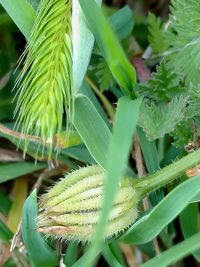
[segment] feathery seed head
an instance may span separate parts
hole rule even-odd
[[[95,227],[98,222],[101,210],[101,205],[103,193],[104,171],[100,166],[91,166],[90,167],[82,168],[68,175],[57,183],[48,193],[44,194],[39,204],[40,212],[37,223],[39,232],[44,232],[47,236],[51,236],[69,240],[82,241],[90,241],[95,229]],[[109,217],[104,238],[107,239],[117,235],[126,229],[134,222],[137,217],[137,205],[139,201],[139,197],[135,190],[131,178],[124,178],[121,182],[112,208]]]
[[[72,30],[71,26],[72,8],[72,0],[41,0],[40,6],[37,14],[35,20],[31,35],[25,52],[22,58],[26,55],[25,63],[17,82],[18,92],[18,101],[15,113],[17,116],[17,128],[21,127],[22,134],[28,134],[41,136],[43,145],[47,146],[49,150],[49,158],[51,158],[53,147],[59,147],[58,138],[56,144],[54,137],[62,131],[63,119],[63,115],[66,111],[68,119],[66,125],[73,119],[73,106],[72,77]]]

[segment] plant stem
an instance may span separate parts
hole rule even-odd
[[[107,99],[100,91],[96,85],[94,83],[89,76],[85,76],[87,77],[85,78],[88,83],[96,94],[100,99],[102,102],[107,112],[109,117],[113,120],[115,112],[114,108],[113,107]]]
[[[200,149],[186,156],[164,168],[153,174],[146,177],[141,178],[136,181],[134,185],[139,190],[142,197],[143,197],[156,190],[162,187],[183,175],[185,171],[189,168],[191,168],[200,162]]]

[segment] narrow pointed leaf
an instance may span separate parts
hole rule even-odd
[[[94,38],[93,35],[88,28],[84,15],[80,6],[78,0],[73,0],[72,3],[72,22],[73,54],[73,82],[74,90],[77,91],[79,90],[83,81],[88,66],[92,51],[94,42]],[[96,0],[97,4],[100,5],[102,1],[103,0]]]
[[[154,208],[146,215],[139,220],[127,231],[125,235],[120,238],[123,242],[128,243],[141,244],[146,243],[150,241],[154,238],[185,208],[192,199],[200,190],[200,177],[198,176],[191,179],[192,180],[188,180],[178,186],[171,192]]]
[[[93,157],[101,166],[105,168],[106,160],[106,155],[109,142],[111,134],[109,129],[91,101],[85,96],[81,95],[75,99],[75,112],[74,125],[88,149]]]
[[[35,15],[35,11],[33,7],[29,4],[27,0],[0,0],[1,5],[2,5],[12,19],[27,39],[29,38],[30,34],[32,28]]]
[[[48,245],[42,237],[37,231],[36,233],[36,223],[37,209],[36,194],[36,190],[32,192],[32,193],[27,199],[24,206],[23,210],[22,223],[22,235],[25,246],[30,257],[35,267],[52,267],[56,266],[56,265],[58,261],[58,256],[54,250],[48,246]]]
[[[200,232],[196,234],[184,241],[183,241],[164,252],[160,255],[152,259],[146,263],[141,265],[140,267],[156,267],[154,266],[164,267],[171,266],[172,263],[174,263],[182,258],[183,258],[200,248]]]
[[[116,36],[107,20],[99,9],[97,4],[92,0],[79,0],[79,3],[84,13],[86,19],[88,23],[89,27],[94,35],[105,58],[112,73],[114,77],[120,86],[126,93],[130,95],[130,94],[135,98],[137,94],[134,91],[134,87],[136,83],[136,73],[134,68],[129,62]]]
[[[104,231],[107,221],[108,216],[117,190],[120,179],[124,174],[126,170],[126,168],[134,131],[135,131],[139,112],[139,107],[142,99],[133,100],[128,97],[123,97],[119,100],[116,115],[114,122],[113,134],[109,145],[107,159],[106,172],[107,170],[104,188],[104,194],[102,206],[102,210],[100,220],[93,238],[87,257],[85,257],[84,266],[91,266],[103,242],[102,238],[104,235]],[[121,150],[119,154],[119,146]]]

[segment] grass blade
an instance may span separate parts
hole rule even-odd
[[[7,225],[12,231],[14,233],[16,232],[19,224],[20,224],[22,213],[22,209],[25,201],[27,197],[28,189],[28,181],[26,177],[21,177],[17,179],[16,179],[12,194],[13,200],[12,206],[9,212]]]
[[[6,164],[1,163],[0,166],[0,183],[3,183],[10,180],[23,175],[26,174],[39,170],[43,169],[47,167],[47,164],[43,163],[39,163],[36,165],[35,163],[31,162],[21,162],[19,163],[4,163]]]
[[[13,234],[9,229],[4,223],[1,219],[0,221],[0,240],[2,240],[6,242],[7,243],[9,243],[11,239],[13,236]]]
[[[166,226],[186,207],[191,200],[200,190],[200,177],[198,176],[186,181],[178,186],[171,192],[148,214],[139,220],[129,229],[125,235],[120,238],[123,242],[128,243],[141,244],[146,243],[150,241],[158,235],[163,229]]]
[[[154,258],[141,266],[142,267],[153,267],[157,266],[162,267],[166,267],[177,261],[182,258],[186,256],[200,248],[200,232],[186,240],[176,245],[164,252],[160,255]]]
[[[88,66],[92,51],[94,42],[94,38],[92,34],[89,30],[86,23],[84,16],[79,4],[78,0],[73,0],[72,3],[73,3],[72,10],[72,28],[73,34],[72,32],[73,44],[73,82],[74,90],[77,91],[79,90],[83,81]],[[100,0],[96,0],[96,2],[100,5],[102,1]]]
[[[109,129],[102,118],[99,114],[91,101],[85,96],[80,96],[76,98],[75,103],[75,112],[74,125],[88,149],[89,151],[96,161],[98,163],[105,168],[106,160],[105,155],[106,155],[109,142],[111,134]]]
[[[128,94],[136,98],[137,94],[133,90],[136,83],[136,73],[134,68],[129,62],[115,34],[109,24],[107,20],[99,9],[97,4],[92,0],[79,0],[79,3],[82,8],[86,19],[88,23],[89,27],[94,35],[105,58],[112,73],[114,77],[122,89]]]
[[[30,257],[34,264],[34,266],[49,267],[55,267],[58,261],[58,256],[54,250],[50,248],[39,233],[35,231],[36,227],[37,206],[36,197],[36,190],[34,190],[32,194],[28,197],[26,201],[23,209],[22,224],[22,235],[24,243]]]
[[[122,97],[119,101],[114,122],[113,135],[109,145],[106,171],[107,171],[104,188],[104,194],[102,206],[102,211],[99,223],[91,245],[88,251],[88,255],[89,256],[85,257],[84,266],[91,266],[101,246],[102,240],[103,235],[104,237],[104,231],[107,221],[108,216],[116,193],[118,188],[118,184],[121,178],[125,172],[129,153],[132,142],[133,134],[136,127],[141,99],[132,100],[128,97]],[[120,146],[121,148],[120,154],[118,150]],[[115,162],[115,164],[112,163]]]
[[[199,212],[198,203],[195,203],[188,205],[181,213],[179,217],[181,228],[184,238],[186,239],[190,237],[194,234],[196,234],[199,230],[198,224]],[[200,250],[199,250],[195,252],[194,251],[193,255],[200,263]]]

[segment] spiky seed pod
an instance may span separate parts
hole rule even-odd
[[[38,227],[38,231],[45,233],[47,236],[51,236],[61,238],[68,240],[84,241],[90,241],[99,218],[101,209],[104,178],[104,172],[102,168],[97,166],[89,166],[91,167],[82,168],[68,175],[56,184],[48,193],[44,194],[39,204],[40,210],[37,223]],[[111,211],[109,217],[104,238],[108,239],[119,234],[129,227],[135,220],[137,216],[137,206],[139,198],[133,186],[132,180],[129,178],[125,178],[121,182]]]
[[[43,144],[47,145],[49,150],[49,159],[53,150],[54,135],[61,133],[63,122],[63,113],[66,111],[68,119],[73,117],[73,103],[72,80],[72,31],[71,27],[72,7],[71,0],[41,0],[32,31],[25,53],[26,57],[25,64],[17,82],[18,89],[18,101],[15,114],[18,113],[17,124],[17,129],[20,125],[22,134],[29,134],[41,136]],[[58,143],[54,146],[59,147]]]

